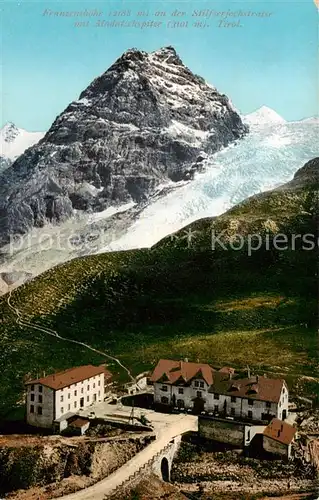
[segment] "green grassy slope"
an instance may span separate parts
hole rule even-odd
[[[317,200],[316,183],[306,170],[300,179],[293,181],[281,189],[252,197],[218,218],[201,220],[191,225],[192,237],[190,242],[185,229],[155,245],[154,249],[106,254],[78,259],[53,269],[12,293],[12,303],[28,321],[55,329],[63,336],[83,341],[103,351],[117,356],[135,373],[148,369],[161,357],[187,358],[209,362],[217,366],[228,364],[242,369],[248,364],[257,371],[284,375],[292,387],[310,395],[316,391],[317,347],[317,248],[312,251],[303,250],[297,240],[294,250],[277,251],[263,247],[248,256],[246,247],[239,251],[230,249],[231,238],[238,233],[247,237],[250,232],[271,236],[284,231],[287,235],[313,233],[317,230]],[[35,376],[82,363],[101,363],[105,358],[82,347],[69,344],[26,327],[17,326],[4,296],[0,301],[0,416],[8,415],[8,410],[19,406],[23,391],[23,379],[25,375]],[[228,249],[211,249],[211,230],[223,233],[222,239]],[[107,364],[117,379],[124,380],[125,376],[115,364]]]

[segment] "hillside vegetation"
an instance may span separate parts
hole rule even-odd
[[[49,271],[13,292],[11,302],[28,322],[54,329],[62,336],[83,341],[98,349],[116,356],[136,374],[153,366],[159,357],[184,358],[209,362],[214,366],[230,365],[243,370],[248,364],[255,372],[284,375],[293,390],[313,396],[318,388],[317,369],[317,246],[311,251],[303,248],[301,237],[292,242],[292,234],[317,234],[318,212],[317,183],[319,164],[317,159],[311,161],[296,174],[295,179],[281,188],[250,198],[220,217],[201,220],[165,239],[151,249],[104,254],[77,259]],[[0,367],[1,373],[0,398],[0,415],[9,417],[22,401],[24,376],[34,376],[85,363],[102,363],[106,358],[83,347],[70,344],[30,328],[16,325],[16,316],[7,304],[7,297],[2,297],[0,303]],[[289,241],[288,250],[266,249],[266,236],[270,242],[277,233],[286,233]],[[260,249],[248,254],[248,238],[253,232],[265,238]],[[236,233],[244,237],[245,245],[240,251],[230,247]],[[124,381],[125,376],[113,362],[107,364],[117,380]],[[224,248],[219,245],[212,251],[212,230],[221,235]]]

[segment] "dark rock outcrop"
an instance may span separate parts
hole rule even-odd
[[[75,209],[96,212],[101,211],[112,205],[145,201],[156,186],[169,180],[176,181],[193,178],[194,172],[202,169],[205,155],[214,153],[230,143],[242,137],[248,130],[226,96],[219,92],[185,67],[173,48],[169,47],[149,54],[135,49],[128,50],[103,74],[94,80],[80,96],[79,100],[72,102],[55,121],[43,139],[17,159],[11,167],[0,175],[0,245],[7,243],[10,235],[26,233],[34,227],[41,227],[48,222],[58,224],[71,217]]]

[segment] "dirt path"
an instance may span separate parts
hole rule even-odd
[[[128,375],[133,382],[135,382],[135,379],[128,368],[122,364],[119,359],[104,352],[93,347],[86,343],[71,339],[66,338],[62,336],[56,331],[49,328],[46,328],[35,325],[27,321],[23,320],[22,316],[19,310],[11,304],[12,292],[13,291],[9,291],[7,302],[8,306],[14,313],[16,317],[16,322],[18,325],[28,327],[59,339],[60,340],[82,346],[111,360],[117,363]]]

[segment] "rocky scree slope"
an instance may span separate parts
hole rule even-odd
[[[75,210],[99,212],[112,205],[144,201],[157,185],[170,180],[177,181],[190,178],[195,171],[202,169],[207,156],[243,136],[248,130],[226,96],[194,74],[184,64],[171,46],[149,54],[135,49],[128,50],[103,74],[92,82],[76,101],[72,102],[57,118],[42,140],[19,157],[10,169],[0,175],[0,245],[7,243],[11,234],[24,234],[34,227],[43,227],[48,221],[57,224],[71,217]]]

